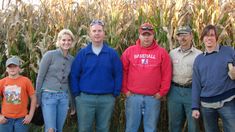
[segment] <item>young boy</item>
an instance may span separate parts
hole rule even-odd
[[[36,97],[35,93],[34,88],[30,80],[26,77],[20,75],[20,60],[17,56],[13,56],[6,61],[6,71],[8,74],[8,76],[0,80],[0,91],[1,103],[0,124],[0,132],[27,132],[29,127],[28,124],[30,123],[34,113],[36,105]],[[31,102],[29,113],[27,108],[28,104],[28,99],[30,96]]]

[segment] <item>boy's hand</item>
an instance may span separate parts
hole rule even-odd
[[[38,104],[36,104],[36,108],[37,108],[41,105]]]
[[[0,115],[0,124],[3,124],[7,122],[7,119],[2,115]]]
[[[23,124],[29,124],[31,121],[33,116],[27,115],[26,115],[23,121]]]

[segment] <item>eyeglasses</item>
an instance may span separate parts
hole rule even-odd
[[[92,23],[91,21],[90,26],[92,26],[96,24],[103,26],[104,26],[104,22],[102,20],[96,19],[98,20],[92,20]]]
[[[141,27],[142,30],[153,30],[153,27]]]
[[[183,33],[176,35],[179,37],[187,37],[191,34],[188,33],[182,34]]]
[[[206,34],[205,37],[215,37],[217,35],[213,34]]]

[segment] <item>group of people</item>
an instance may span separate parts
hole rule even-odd
[[[16,57],[9,58],[6,62],[6,69],[8,76],[0,80],[0,94],[2,98],[2,107],[0,115],[0,132],[24,132],[28,131],[28,126],[33,116],[36,107],[41,106],[44,119],[46,132],[62,132],[69,108],[76,111],[78,119],[78,132],[91,132],[95,129],[96,132],[109,132],[109,128],[115,103],[115,97],[119,96],[122,91],[126,96],[125,104],[126,124],[125,132],[137,132],[142,120],[143,124],[144,132],[157,132],[157,126],[160,113],[161,100],[165,95],[167,98],[167,102],[169,122],[168,123],[170,132],[178,132],[182,131],[186,119],[188,126],[188,132],[199,132],[198,118],[202,115],[204,126],[206,132],[219,132],[218,119],[220,117],[223,123],[223,128],[224,132],[234,132],[235,128],[234,124],[235,120],[235,66],[235,52],[233,48],[218,44],[218,34],[215,26],[209,25],[204,28],[201,37],[205,47],[204,53],[193,46],[193,34],[192,29],[188,26],[183,26],[179,27],[176,33],[179,46],[168,53],[165,49],[161,47],[154,38],[155,33],[153,24],[147,23],[142,24],[139,28],[139,37],[135,44],[127,48],[120,58],[114,49],[110,48],[105,40],[105,26],[103,21],[99,20],[93,20],[90,25],[89,30],[89,35],[91,40],[86,47],[81,49],[75,57],[69,54],[69,50],[74,44],[74,35],[70,30],[64,29],[59,32],[56,43],[57,49],[46,52],[43,56],[40,63],[36,84],[36,92],[29,78],[20,75],[20,58]],[[27,108],[29,96],[31,98],[29,112]]]

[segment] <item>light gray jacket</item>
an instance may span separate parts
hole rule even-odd
[[[63,53],[61,49],[60,48],[58,49],[49,51],[44,54],[41,61],[39,66],[39,70],[36,82],[36,88],[38,104],[42,103],[41,102],[41,93],[43,90],[60,91],[65,91],[69,93],[70,93],[69,82],[69,75],[71,68],[71,67],[73,60],[73,55],[72,57],[69,53],[65,58],[63,55]]]

